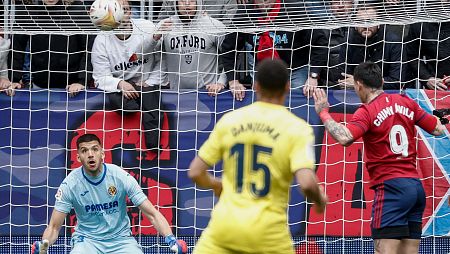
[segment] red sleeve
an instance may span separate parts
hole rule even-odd
[[[353,136],[353,140],[357,140],[358,139],[364,135],[364,133],[368,131],[370,127],[370,118],[369,113],[365,107],[360,107],[353,115],[352,119],[351,119],[347,125],[347,127],[352,135]]]
[[[432,133],[433,131],[436,127],[438,119],[424,111],[418,104],[414,102],[415,104],[415,116],[416,116],[415,120],[415,124],[420,127],[424,130],[429,133]]]

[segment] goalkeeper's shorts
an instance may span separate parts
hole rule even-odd
[[[425,192],[419,179],[411,178],[394,178],[386,181],[374,187],[375,191],[375,195],[372,210],[372,221],[371,225],[372,231],[372,237],[375,239],[420,239],[422,228],[422,217],[425,207],[426,200],[425,196]]]
[[[72,249],[71,254],[105,254],[109,253],[113,254],[117,253],[124,254],[143,254],[142,248],[140,246],[137,242],[134,237],[120,237],[112,239],[104,240],[95,240],[82,236],[74,236],[71,240]]]

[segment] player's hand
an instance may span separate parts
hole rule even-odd
[[[187,253],[187,245],[185,241],[183,240],[178,240],[172,235],[168,235],[167,237],[166,235],[165,241],[169,246],[171,250],[172,251],[178,254],[182,254]]]
[[[341,89],[354,89],[354,79],[353,75],[348,74],[344,73],[341,73],[341,74],[344,78],[345,79],[340,79],[339,78],[338,83]]]
[[[85,86],[79,83],[74,83],[72,84],[67,86],[66,89],[69,94],[70,97],[74,97],[76,95],[81,91],[84,90]]]
[[[167,32],[172,30],[173,23],[170,19],[166,19],[168,20],[163,21],[157,29],[154,35],[153,34],[153,39],[156,41],[160,40],[161,36],[162,38],[162,33]]]
[[[220,83],[214,83],[212,84],[206,85],[205,87],[208,92],[208,95],[211,96],[215,96],[221,91],[225,88],[225,85]]]
[[[329,105],[326,92],[322,89],[319,88],[314,91],[313,96],[315,103],[315,107],[316,113],[320,115],[321,112],[325,110],[326,111],[328,112],[329,108]]]
[[[314,91],[317,87],[318,86],[318,82],[317,78],[313,78],[309,77],[305,82],[304,86],[303,87],[303,94],[308,97],[311,97],[313,95]]]
[[[319,214],[323,213],[325,210],[326,205],[328,201],[328,198],[324,191],[323,187],[321,186],[319,186],[320,190],[320,195],[321,197],[319,202],[314,205],[315,208],[315,212]]]
[[[122,92],[124,97],[127,99],[135,99],[139,98],[139,93],[134,87],[134,86],[127,82],[122,80],[122,81],[119,82],[118,87]]]
[[[427,82],[426,84],[427,88],[434,90],[439,90],[443,91],[447,90],[447,86],[443,79],[438,78],[430,77]]]
[[[45,239],[41,241],[38,241],[34,242],[31,248],[31,254],[47,254],[47,252],[49,245],[49,241]]]
[[[233,80],[229,82],[229,86],[234,98],[239,101],[241,101],[243,100],[245,96],[245,92],[246,88],[237,80]]]

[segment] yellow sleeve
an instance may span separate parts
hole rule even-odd
[[[201,147],[198,153],[198,156],[206,163],[210,166],[214,165],[222,159],[222,135],[221,135],[223,127],[221,127],[221,121],[219,121],[215,126],[209,137]]]
[[[294,172],[300,169],[306,168],[307,169],[314,169],[315,164],[314,141],[314,136],[313,131],[311,126],[305,124],[305,125],[298,129],[296,135],[292,140],[293,144],[290,153],[291,172]]]

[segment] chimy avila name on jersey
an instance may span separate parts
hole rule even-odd
[[[403,115],[407,117],[411,120],[415,119],[414,118],[414,111],[411,110],[407,107],[395,103],[394,106],[388,106],[383,109],[378,113],[376,118],[374,121],[374,125],[378,127],[379,126],[381,125],[383,121],[389,117],[389,116],[394,115],[394,113],[398,113]],[[395,112],[394,111],[395,108]]]

